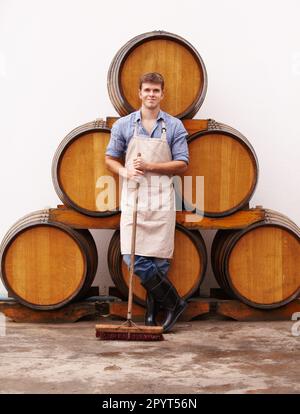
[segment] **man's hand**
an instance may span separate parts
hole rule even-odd
[[[144,161],[142,157],[138,157],[133,160],[133,166],[136,170],[143,171],[147,171],[148,169],[148,164]]]
[[[130,180],[133,180],[138,181],[139,177],[144,176],[144,172],[138,169],[130,167],[124,167],[119,170],[119,174],[124,178],[126,178]]]

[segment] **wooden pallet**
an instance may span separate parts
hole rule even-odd
[[[228,216],[220,218],[203,217],[196,214],[185,211],[178,211],[176,214],[176,222],[189,229],[240,229],[248,226],[265,218],[265,210],[259,207],[248,209],[240,210]],[[80,213],[63,205],[58,205],[57,208],[53,208],[49,210],[49,219],[50,221],[63,223],[73,228],[82,229],[118,229],[120,225],[120,214],[116,214],[112,216],[104,217],[91,217]]]
[[[188,306],[181,318],[181,320],[189,321],[200,315],[209,314],[209,303],[206,301],[200,300],[198,301],[191,301]],[[120,302],[110,303],[109,308],[109,313],[111,317],[122,319],[126,319],[127,315],[127,302],[125,301]],[[145,308],[136,304],[133,304],[132,314],[134,320],[139,321],[144,319]]]
[[[199,131],[207,130],[208,128],[209,120],[207,119],[182,119],[183,124],[189,135],[191,135]],[[115,122],[120,118],[116,117],[108,116],[105,121],[103,118],[102,120],[108,128],[111,128]]]
[[[53,310],[37,310],[29,308],[15,301],[0,301],[0,312],[15,322],[30,323],[70,323],[75,322],[85,317],[95,318],[102,315],[106,315],[109,311],[108,303],[104,303],[93,301],[86,301],[71,303],[59,309]]]
[[[214,305],[216,314],[228,317],[233,319],[237,321],[278,321],[291,320],[293,313],[300,312],[300,298],[298,298],[286,305],[276,309],[259,309],[251,307],[237,300],[216,300]]]
[[[16,322],[31,323],[68,323],[75,322],[85,317],[96,318],[109,315],[111,318],[120,319],[126,319],[127,315],[127,301],[113,302],[85,301],[68,304],[62,308],[55,310],[35,310],[27,307],[14,301],[0,301],[0,312],[9,318]],[[237,300],[212,298],[193,298],[188,303],[188,307],[180,318],[181,321],[191,321],[204,315],[211,316],[217,315],[230,318],[237,321],[260,321],[291,320],[293,313],[300,312],[300,298],[299,298],[280,308],[264,310],[251,307]],[[145,308],[136,304],[133,304],[132,316],[137,321],[144,320]]]
[[[228,299],[206,298],[196,298],[189,301],[188,306],[179,320],[184,321],[190,321],[204,315],[208,315],[213,316],[217,315],[227,317],[237,321],[260,321],[291,320],[292,314],[295,312],[300,312],[300,298],[299,298],[284,306],[276,309],[272,309],[264,310],[251,307],[237,300]],[[127,302],[123,301],[110,304],[109,312],[110,316],[121,319],[126,319],[127,311]],[[138,305],[134,304],[133,309],[133,318],[137,320],[143,320],[145,309]]]

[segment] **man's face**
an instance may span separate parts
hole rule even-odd
[[[141,88],[139,91],[139,97],[142,101],[142,105],[148,109],[152,109],[150,110],[157,109],[160,105],[160,103],[164,96],[162,89],[160,84],[152,83],[143,83]]]

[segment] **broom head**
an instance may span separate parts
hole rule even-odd
[[[162,334],[164,329],[160,326],[129,325],[100,324],[95,326],[96,332],[96,337],[102,340],[116,340],[139,341],[160,341],[164,339]]]

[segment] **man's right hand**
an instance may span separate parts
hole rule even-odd
[[[105,159],[106,167],[112,172],[119,175],[124,178],[131,180],[139,181],[139,178],[144,176],[145,174],[143,171],[138,169],[134,168],[133,163],[131,163],[126,167],[125,167],[121,164],[120,160],[110,156],[106,156]]]
[[[139,181],[139,177],[141,177],[145,175],[143,171],[136,169],[132,167],[123,167],[119,169],[119,174],[124,178],[126,178],[130,180]]]

